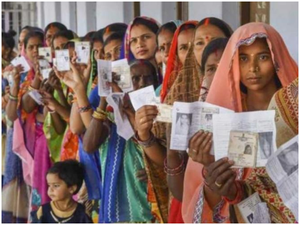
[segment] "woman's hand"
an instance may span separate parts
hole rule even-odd
[[[40,91],[41,95],[42,95],[42,99],[41,99],[43,103],[49,110],[54,111],[56,110],[56,107],[58,103],[53,97],[51,94],[45,91]]]
[[[40,70],[39,62],[39,58],[36,58],[33,63],[34,65],[35,71],[35,75],[34,80],[36,80],[43,81],[43,77]]]
[[[210,154],[210,150],[212,146],[212,133],[203,131],[204,130],[201,130],[198,132],[190,139],[189,144],[189,151],[188,153],[190,157],[191,157],[193,161],[203,164],[204,166],[208,166],[215,161],[214,156]]]
[[[52,71],[50,72],[48,82],[51,87],[57,91],[61,91],[63,90],[62,87],[61,83],[57,76],[55,74],[54,70],[50,70]]]
[[[219,194],[217,195],[223,196],[229,199],[229,200],[233,200],[236,196],[237,192],[237,189],[234,183],[236,178],[236,172],[229,168],[235,163],[231,160],[227,160],[229,159],[226,157],[212,163],[208,166],[204,168],[207,172],[204,179],[206,184],[213,192]]]
[[[149,139],[151,134],[151,130],[153,126],[153,121],[156,117],[158,113],[157,107],[153,105],[146,105],[137,110],[135,116],[135,123],[139,138],[142,140],[140,141],[145,141]]]

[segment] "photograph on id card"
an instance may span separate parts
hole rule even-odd
[[[75,49],[77,56],[76,62],[79,63],[88,64],[89,57],[90,53],[90,43],[88,42],[75,42]]]
[[[70,66],[69,62],[70,64],[69,50],[67,49],[65,50],[57,50],[55,51],[57,70],[60,71],[68,71],[70,70]]]
[[[52,58],[51,49],[50,47],[40,47],[42,48],[38,48],[39,56],[42,56],[43,58],[44,59],[48,61],[48,62],[52,62]]]

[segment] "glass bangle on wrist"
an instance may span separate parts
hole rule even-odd
[[[143,147],[147,148],[151,146],[156,142],[156,138],[152,132],[151,131],[149,139],[145,141],[141,141],[138,135],[138,132],[136,132],[135,135],[135,137],[139,144]]]

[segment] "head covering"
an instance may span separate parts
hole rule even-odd
[[[121,56],[125,55],[124,56],[124,59],[125,57],[128,61],[129,62],[135,58],[132,53],[130,49],[130,45],[131,31],[132,27],[133,27],[137,20],[144,20],[149,22],[152,23],[157,26],[157,30],[159,29],[160,25],[155,19],[149,17],[143,16],[139,16],[141,17],[137,17],[132,21],[131,21],[127,28],[125,35],[123,48],[121,51]],[[121,58],[123,58],[122,56]],[[155,33],[156,35],[156,32]]]
[[[203,19],[202,19],[197,26],[197,28],[202,25],[206,25],[210,24],[215,26],[219,28],[224,34],[225,36],[229,38],[232,35],[233,31],[231,27],[224,21],[218,18],[212,17],[207,17]]]
[[[177,76],[180,69],[181,69],[182,65],[179,61],[179,59],[177,55],[177,51],[178,37],[181,31],[181,28],[187,25],[193,25],[195,26],[195,28],[198,23],[197,21],[188,21],[183,23],[179,26],[175,32],[173,37],[172,42],[169,53],[169,57],[168,57],[166,73],[163,82],[163,84],[161,92],[161,102],[163,102],[167,94],[174,82]]]
[[[270,49],[274,65],[279,79],[283,87],[284,87],[293,81],[298,75],[298,67],[297,65],[290,55],[279,33],[274,28],[267,24],[263,23],[249,23],[237,29],[230,39],[224,51],[223,56],[220,62],[213,81],[211,85],[209,93],[206,100],[208,102],[217,105],[240,112],[242,111],[242,106],[240,86],[240,77],[238,49],[241,45],[250,45],[254,42],[256,38],[266,38],[269,49]]]

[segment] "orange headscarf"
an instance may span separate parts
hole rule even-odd
[[[163,102],[167,94],[175,80],[177,75],[179,71],[182,66],[178,59],[177,52],[178,37],[181,31],[182,27],[186,26],[187,25],[195,25],[195,29],[199,21],[187,21],[180,25],[176,30],[173,37],[171,46],[170,48],[169,55],[167,63],[166,71],[162,86],[161,95],[161,102]]]
[[[239,55],[238,50],[239,46],[252,44],[256,38],[266,38],[270,50],[277,75],[283,87],[285,87],[298,77],[298,67],[297,65],[290,55],[279,33],[274,28],[267,24],[261,23],[249,23],[238,28],[231,37],[225,49],[223,54],[206,99],[207,102],[240,112],[242,111],[242,104],[240,86]],[[185,223],[192,223],[197,202],[198,202],[200,190],[203,184],[203,178],[201,174],[202,168],[202,164],[189,160],[185,174],[183,199],[182,214]],[[206,201],[203,204],[203,210],[202,217],[202,221],[212,222],[213,213]],[[224,204],[219,214],[228,220],[223,222],[229,222],[229,204]],[[252,170],[250,169],[245,169],[242,179],[246,179],[250,174]]]
[[[274,28],[267,24],[263,23],[249,23],[242,26],[236,30],[230,39],[225,49],[209,91],[206,101],[207,102],[240,112],[242,111],[242,106],[240,86],[239,56],[238,51],[239,46],[252,44],[256,38],[266,38],[270,50],[277,75],[283,87],[284,87],[291,83],[298,75],[298,67],[297,65],[290,55],[279,33]]]

